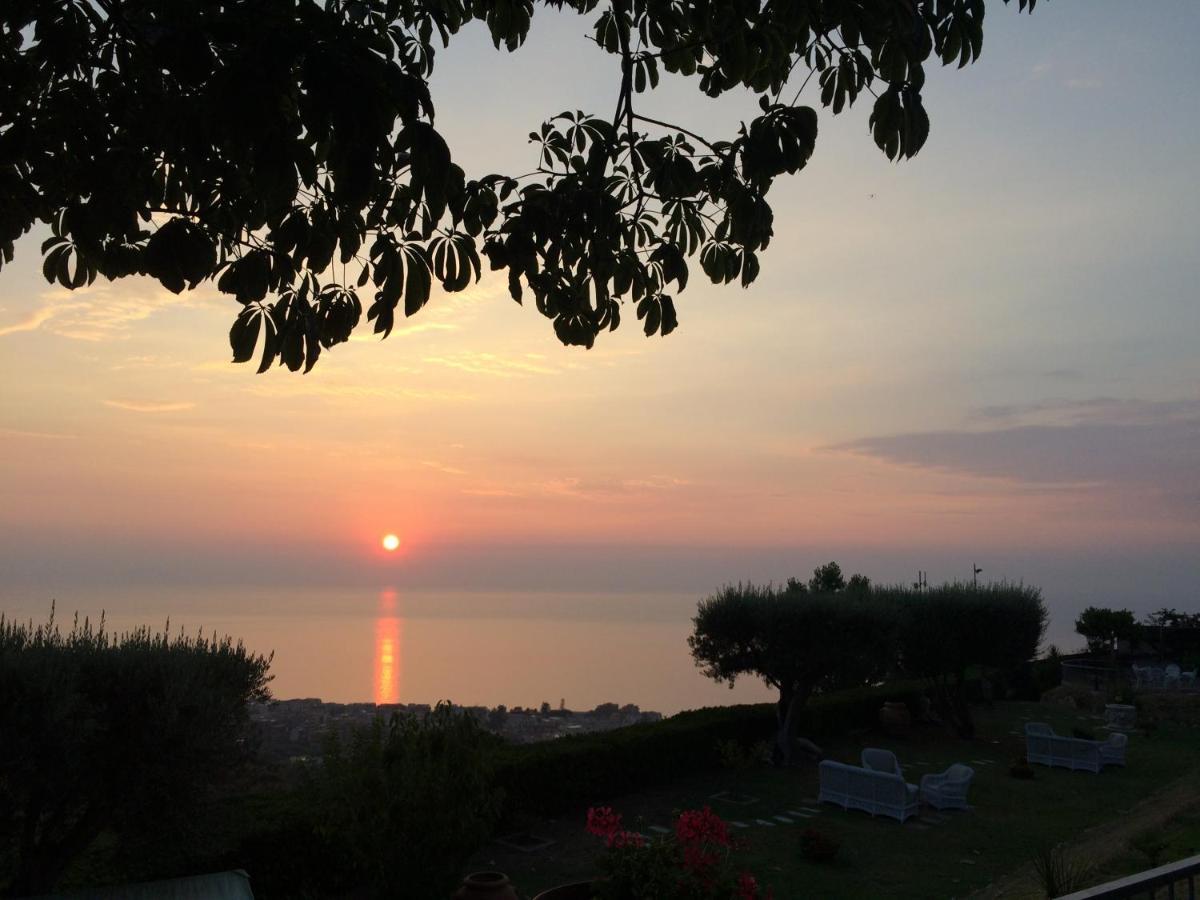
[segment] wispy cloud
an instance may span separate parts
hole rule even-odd
[[[560,371],[555,367],[547,364],[532,354],[515,357],[507,357],[488,352],[468,351],[449,355],[427,357],[424,362],[450,367],[473,374],[480,374],[499,377],[515,377],[554,374]]]
[[[465,470],[436,461],[428,460],[421,460],[421,465],[447,474],[458,475],[463,475],[467,474]]]
[[[123,282],[119,285],[100,283],[70,291],[60,288],[48,290],[40,296],[41,305],[16,323],[0,328],[0,336],[21,332],[44,330],[63,337],[92,342],[129,338],[131,326],[170,306],[189,305],[193,298],[187,294],[176,296],[147,279]]]
[[[948,430],[866,437],[825,449],[862,455],[895,464],[1028,483],[1100,488],[1123,487],[1152,491],[1176,506],[1181,499],[1193,508],[1200,495],[1200,401],[1154,402],[1100,398],[1086,401],[1046,401],[1025,406],[991,407],[988,416],[1005,425],[985,430]],[[1032,425],[1023,419],[1038,415],[1044,420]]]
[[[144,413],[164,413],[184,411],[194,408],[195,404],[191,402],[161,402],[115,399],[103,400],[104,404],[111,407],[133,412]]]
[[[9,437],[35,439],[64,440],[74,440],[78,438],[77,434],[31,431],[8,429],[0,429],[0,434]]]
[[[53,307],[41,307],[28,314],[22,319],[12,324],[0,327],[0,336],[37,330],[54,316],[56,311]]]
[[[521,494],[513,490],[497,488],[466,488],[461,490],[461,493],[465,495],[488,498],[501,498],[522,496]]]

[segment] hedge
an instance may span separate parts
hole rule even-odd
[[[717,744],[731,739],[745,745],[773,739],[777,727],[774,703],[706,708],[686,711],[654,723],[645,723],[593,734],[570,736],[546,742],[507,746],[501,753],[497,776],[507,795],[509,812],[552,814],[589,805],[684,775],[710,771],[721,765]],[[927,683],[919,681],[906,681],[875,687],[849,690],[811,698],[805,709],[797,733],[815,737],[837,735],[876,724],[883,701],[901,701],[915,709]]]

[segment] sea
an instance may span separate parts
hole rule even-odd
[[[178,633],[231,636],[256,653],[271,654],[272,695],[281,699],[312,697],[334,702],[433,703],[444,700],[467,706],[550,706],[584,710],[609,702],[670,714],[684,709],[772,700],[773,692],[758,679],[740,678],[732,688],[708,679],[694,663],[686,641],[699,597],[690,593],[436,592],[383,588],[141,587],[69,589],[52,598],[28,590],[6,591],[0,610],[9,618],[45,623],[53,605],[56,622],[68,629],[76,615],[117,632],[141,626]]]

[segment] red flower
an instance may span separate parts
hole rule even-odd
[[[739,875],[735,888],[734,900],[758,900],[759,896],[757,881],[753,875],[747,872],[744,872]]]
[[[676,823],[676,835],[682,844],[712,843],[728,847],[731,843],[728,825],[707,806],[700,810],[689,810],[681,813]]]
[[[600,807],[598,808],[589,808],[587,815],[587,821],[586,830],[591,834],[609,839],[620,830],[621,815],[613,811],[611,807]]]
[[[628,847],[641,848],[645,846],[645,840],[642,835],[635,832],[625,831],[617,831],[607,836],[606,846],[611,849],[622,849]]]

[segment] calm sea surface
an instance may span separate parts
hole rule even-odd
[[[670,713],[682,709],[771,699],[771,693],[759,680],[740,681],[732,691],[705,678],[695,666],[685,643],[698,597],[691,594],[452,593],[362,589],[142,588],[59,591],[56,618],[67,627],[76,611],[94,621],[104,612],[110,629],[119,630],[143,624],[162,629],[169,618],[172,631],[230,634],[258,653],[274,652],[272,692],[278,698],[313,697],[342,702],[359,701],[431,703],[443,698],[467,705],[537,706],[544,701],[582,710],[610,701]],[[0,608],[10,617],[45,622],[52,598],[18,590],[0,593]]]

